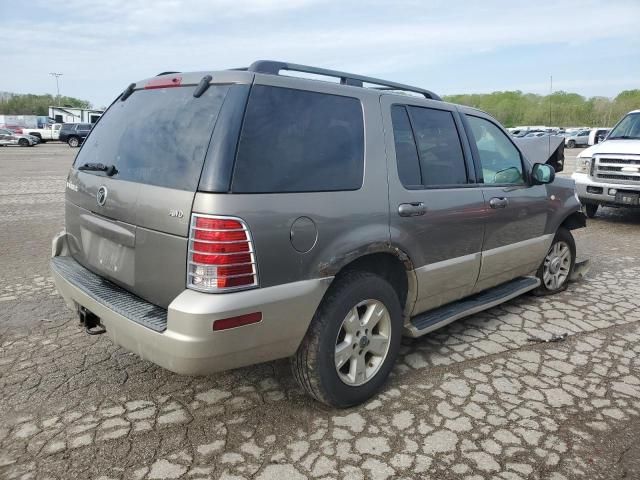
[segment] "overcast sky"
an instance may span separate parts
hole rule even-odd
[[[472,1],[425,1],[237,0],[101,0],[94,3],[81,0],[15,2],[0,0],[0,91],[55,94],[55,81],[48,72],[61,72],[60,93],[89,100],[97,107],[106,105],[131,82],[168,70],[211,70],[245,66],[257,59],[276,59],[350,71],[421,86],[442,94],[519,90],[547,94],[551,74],[556,88],[588,95],[614,96],[623,89],[640,88],[640,0]]]

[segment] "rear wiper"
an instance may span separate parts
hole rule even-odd
[[[101,171],[105,172],[107,176],[112,176],[118,173],[118,171],[114,165],[110,165],[108,166],[101,163],[86,163],[77,168],[78,170],[89,171]]]
[[[193,94],[193,97],[198,98],[204,94],[205,92],[209,87],[212,80],[212,76],[211,75],[207,75],[202,78]]]

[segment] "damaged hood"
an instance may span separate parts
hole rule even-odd
[[[545,136],[541,137],[512,138],[532,164],[538,163],[549,164],[558,172],[562,171],[564,162],[564,137],[556,136]]]

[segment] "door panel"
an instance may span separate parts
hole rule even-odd
[[[480,272],[474,291],[480,291],[510,280],[516,277],[530,273],[538,267],[548,248],[551,240],[545,233],[549,210],[546,185],[531,185],[528,180],[530,167],[508,135],[492,119],[475,114],[466,116],[465,123],[478,170],[483,180],[483,191],[486,213],[486,223]]]
[[[437,113],[417,120],[403,106],[393,105],[396,100],[382,95],[381,100],[383,112],[388,165],[391,243],[408,254],[415,269],[417,284],[413,315],[466,296],[472,291],[479,273],[482,242],[484,230],[484,199],[481,189],[468,184],[452,186],[438,185],[439,180],[446,182],[448,178],[458,182],[459,175],[451,174],[461,168],[445,170],[447,162],[460,161],[463,171],[470,168],[467,162],[469,151],[464,137],[457,137],[461,128],[456,111],[441,102],[407,100],[403,105],[444,111],[447,115]],[[431,178],[424,179],[425,172],[431,172]],[[431,188],[423,187],[427,182]],[[451,131],[442,132],[446,127]],[[446,172],[442,177],[439,172]]]

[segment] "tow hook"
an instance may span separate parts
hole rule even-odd
[[[85,332],[90,335],[97,335],[102,334],[107,332],[104,326],[100,324],[100,319],[94,314],[85,308],[83,307],[78,307],[78,313],[80,322],[85,328]]]

